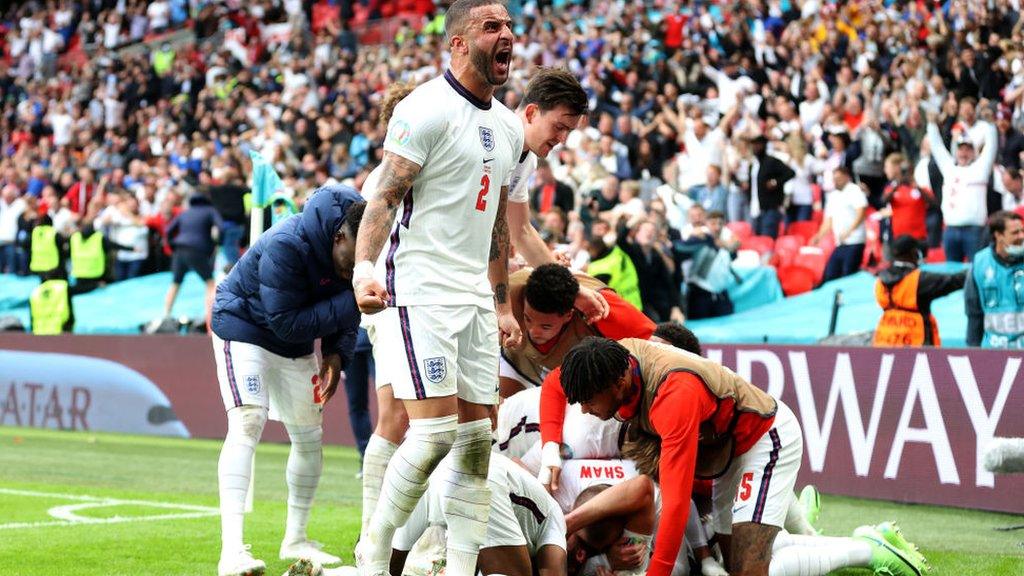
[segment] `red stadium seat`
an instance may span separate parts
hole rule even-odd
[[[787,297],[811,291],[817,283],[818,277],[814,271],[803,266],[796,265],[778,267],[777,272],[780,284],[784,293]]]
[[[828,260],[828,254],[820,247],[806,246],[801,248],[799,252],[794,259],[793,265],[805,267],[814,273],[815,284],[820,283]]]
[[[745,221],[735,221],[727,223],[726,227],[731,230],[736,237],[741,241],[754,235],[751,224]]]
[[[742,240],[741,249],[748,249],[753,250],[762,255],[771,253],[774,249],[774,239],[768,236],[751,236]]]
[[[926,257],[926,262],[931,263],[941,263],[946,261],[946,258],[943,246],[938,246],[940,247],[930,248],[928,251]]]
[[[786,231],[786,234],[792,236],[799,236],[803,238],[805,242],[811,238],[815,234],[816,234],[820,226],[812,221],[797,221],[789,224]]]
[[[800,248],[806,244],[805,240],[802,236],[792,235],[783,235],[776,239],[774,246],[774,265],[779,266],[787,266],[792,264],[794,259]]]

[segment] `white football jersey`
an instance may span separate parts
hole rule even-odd
[[[536,387],[521,391],[505,399],[499,407],[495,432],[495,437],[497,441],[493,446],[494,450],[510,458],[521,458],[540,440],[539,421],[539,407],[541,387]]]
[[[384,150],[416,163],[421,169],[397,214],[388,240],[377,263],[376,275],[392,297],[391,305],[474,305],[493,310],[493,293],[487,275],[492,232],[499,203],[501,187],[509,185],[512,172],[522,153],[525,134],[520,119],[497,100],[480,101],[459,83],[450,71],[419,86],[396,106],[384,143]]]
[[[634,464],[631,460],[606,460],[581,459],[564,461],[559,478],[559,486],[553,496],[563,511],[567,513],[572,510],[574,504],[579,494],[592,486],[602,484],[615,485],[639,475]]]
[[[529,198],[529,193],[528,186],[530,178],[536,169],[537,165],[537,156],[532,152],[528,151],[522,155],[514,170],[510,181],[509,190],[509,202],[524,203],[528,202]]]

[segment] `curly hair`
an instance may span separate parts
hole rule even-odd
[[[652,335],[662,339],[674,347],[687,351],[699,356],[702,355],[702,350],[699,340],[695,334],[683,325],[671,321],[658,324]]]
[[[564,315],[573,309],[575,300],[579,292],[579,283],[570,270],[558,264],[551,263],[538,266],[530,275],[527,280],[524,292],[526,302],[535,310],[542,313]]]
[[[575,404],[589,401],[596,394],[608,389],[629,368],[629,351],[616,341],[600,337],[590,336],[585,338],[568,352],[564,358],[561,367],[560,381],[569,403]]]
[[[388,86],[388,88],[380,105],[379,122],[382,126],[387,126],[398,103],[414,90],[418,86],[412,82],[397,82]]]

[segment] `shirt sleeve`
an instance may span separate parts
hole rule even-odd
[[[659,467],[659,484],[662,489],[662,518],[672,518],[673,522],[664,522],[660,525],[654,546],[654,552],[648,567],[647,576],[670,576],[682,543],[688,516],[697,455],[697,444],[700,422],[712,415],[716,407],[713,399],[701,380],[691,373],[677,372],[669,375],[662,384],[650,412],[651,422],[661,439],[661,453]]]
[[[384,150],[398,155],[423,167],[433,147],[444,132],[445,124],[444,107],[434,107],[428,110],[415,105],[420,98],[414,93],[398,104],[388,125],[388,129],[383,146]]]
[[[508,201],[518,203],[527,203],[529,199],[529,193],[527,185],[531,174],[536,170],[536,156],[529,152],[526,159],[521,163],[517,163],[516,167],[513,171],[509,186],[509,194]]]
[[[609,314],[604,318],[594,323],[594,327],[605,337],[615,340],[626,338],[650,339],[657,325],[634,306],[625,300],[610,288],[605,288],[600,291],[609,305]]]
[[[540,430],[542,443],[553,442],[561,443],[567,402],[566,396],[560,382],[560,367],[551,371],[545,378],[542,384],[540,404]]]

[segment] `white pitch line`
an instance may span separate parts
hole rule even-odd
[[[81,501],[88,504],[57,506],[47,510],[50,515],[63,519],[52,521],[23,522],[0,524],[0,530],[88,524],[110,524],[132,522],[143,522],[163,520],[200,518],[219,514],[219,510],[213,507],[140,500],[127,500],[92,496],[54,493],[0,488],[0,494],[31,497],[52,498]],[[181,513],[126,517],[118,516],[106,518],[92,518],[75,515],[73,511],[79,509],[118,505],[133,505],[176,510],[189,510]]]

